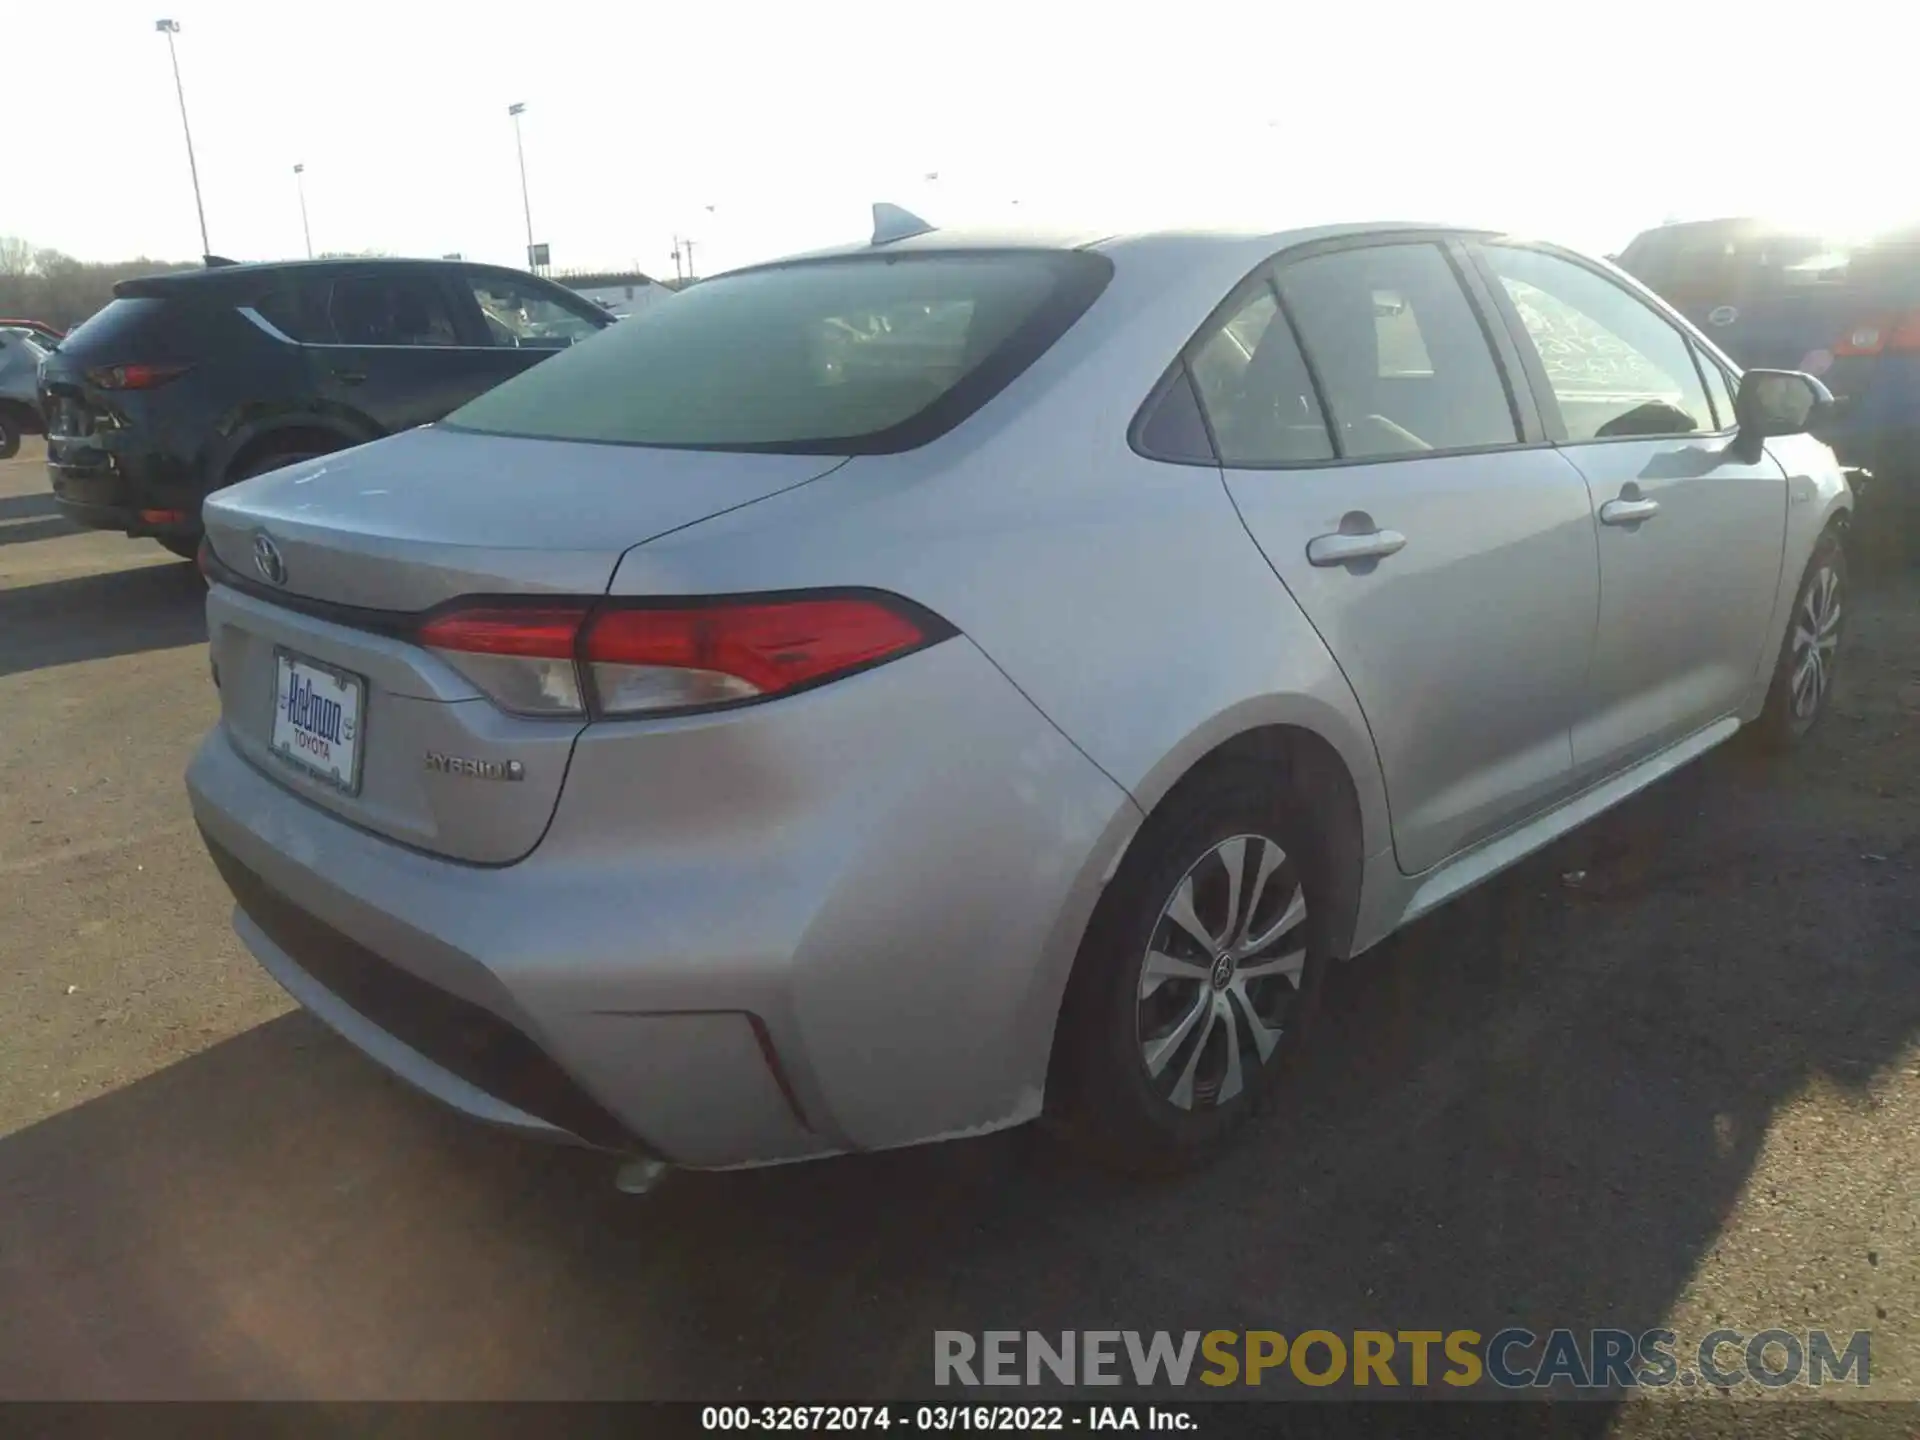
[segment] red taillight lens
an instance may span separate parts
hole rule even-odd
[[[615,717],[659,713],[767,697],[834,678],[921,647],[942,634],[931,619],[890,598],[862,595],[732,603],[648,604],[566,602],[557,604],[477,606],[446,611],[424,623],[418,642],[437,651],[503,708],[520,714],[579,715],[586,711],[581,671],[589,678],[596,713]]]
[[[1870,356],[1893,352],[1912,352],[1920,349],[1920,309],[1873,317],[1851,327],[1832,348],[1835,356]]]
[[[1896,352],[1909,352],[1920,351],[1920,308],[1908,312],[1898,318],[1885,342],[1885,349]]]
[[[588,610],[583,604],[546,607],[507,607],[464,609],[444,613],[427,621],[418,632],[419,643],[432,648],[471,653],[561,659],[572,659],[577,637]]]
[[[447,611],[428,620],[417,633],[418,642],[441,653],[449,663],[505,710],[527,715],[578,715],[584,713],[583,697],[574,658],[579,631],[589,610],[586,604],[569,602],[555,605],[478,607]]]
[[[98,388],[109,390],[144,390],[158,387],[186,372],[190,367],[184,364],[160,365],[133,363],[96,368],[87,372],[89,380]]]

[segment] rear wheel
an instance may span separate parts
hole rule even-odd
[[[1236,761],[1199,777],[1148,820],[1100,902],[1080,952],[1063,1011],[1049,1091],[1050,1118],[1069,1139],[1102,1163],[1133,1173],[1171,1173],[1212,1160],[1265,1103],[1293,1061],[1315,1009],[1328,955],[1324,874],[1311,829],[1265,767]]]
[[[282,451],[271,451],[256,457],[237,467],[226,483],[234,483],[279,469],[329,452],[315,449],[293,449]],[[163,536],[152,537],[164,548],[183,559],[196,559],[202,535],[197,532],[187,535]]]
[[[17,454],[21,443],[22,427],[19,419],[4,407],[0,407],[0,459],[8,459]]]
[[[1828,710],[1849,601],[1846,557],[1837,535],[1827,532],[1816,545],[1795,598],[1763,712],[1756,726],[1760,740],[1773,750],[1794,749],[1810,735]]]
[[[292,465],[328,452],[314,448],[272,452],[256,457],[238,468],[231,478],[232,483]]]

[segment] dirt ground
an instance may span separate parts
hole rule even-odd
[[[226,896],[192,829],[179,777],[214,712],[196,576],[149,543],[73,531],[53,513],[36,450],[0,467],[0,1397],[642,1397],[813,1399],[927,1394],[935,1329],[1477,1328],[1668,1325],[1686,1341],[1715,1328],[1873,1331],[1871,1398],[1920,1397],[1920,573],[1861,580],[1835,713],[1812,751],[1783,766],[1721,750],[1339,973],[1301,1102],[1216,1169],[1176,1184],[1130,1186],[1072,1167],[1030,1134],[748,1174],[680,1177],[641,1203],[614,1193],[606,1161],[485,1133],[405,1090],[291,1007],[231,937]],[[1748,1407],[1583,1407],[1576,1432],[1739,1431]],[[1841,1411],[1806,1411],[1811,1433],[1908,1433],[1914,1410]]]

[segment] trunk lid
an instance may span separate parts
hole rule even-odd
[[[424,430],[259,476],[211,496],[203,512],[209,544],[237,584],[213,586],[208,603],[210,648],[221,691],[222,723],[235,748],[278,783],[353,824],[433,853],[482,864],[512,863],[535,847],[550,820],[583,718],[518,716],[504,712],[442,658],[409,638],[413,615],[456,597],[507,594],[602,595],[623,552],[639,542],[824,474],[844,462],[839,457],[654,450]],[[277,561],[256,566],[255,543],[264,537]]]
[[[518,593],[602,594],[623,551],[652,537],[815,478],[844,463],[841,457],[654,449],[473,434],[428,427],[255,477],[209,496],[202,516],[218,559],[244,576],[256,577],[252,547],[260,531],[270,537],[284,564],[283,589],[294,597],[381,611],[418,612],[459,596]]]

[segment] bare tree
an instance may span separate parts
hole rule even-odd
[[[36,246],[18,237],[0,235],[0,316],[37,319],[67,330],[80,323],[111,299],[114,283],[138,276],[192,268],[191,264],[155,261],[143,258],[105,264],[82,262],[57,250]]]

